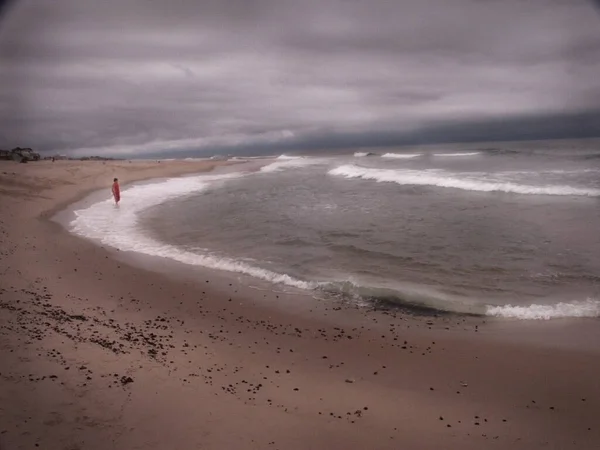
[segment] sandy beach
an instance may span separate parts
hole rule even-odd
[[[302,293],[284,294],[240,276],[173,266],[161,260],[136,261],[133,257],[74,236],[51,219],[60,210],[101,188],[109,192],[113,176],[120,179],[123,187],[135,181],[208,171],[224,163],[195,161],[134,162],[64,161],[21,164],[1,161],[0,172],[0,449],[284,449],[600,449],[600,348],[597,319],[520,323],[471,317],[411,315],[400,311],[374,311],[317,299]]]

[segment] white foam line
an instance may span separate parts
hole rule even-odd
[[[240,273],[275,283],[307,289],[314,288],[313,284],[296,279],[286,274],[282,274],[257,267],[229,258],[206,254],[199,254],[183,250],[171,245],[159,242],[144,233],[138,224],[140,212],[169,200],[189,194],[202,191],[215,182],[244,176],[240,173],[215,176],[202,176],[170,179],[161,182],[136,186],[123,190],[121,207],[116,208],[111,199],[93,204],[87,208],[75,211],[75,218],[70,224],[72,231],[84,237],[96,240],[106,245],[125,251],[131,251],[152,256],[165,257],[186,264]]]
[[[387,153],[380,156],[383,158],[404,159],[408,159],[415,158],[421,156],[421,154],[403,154],[391,153]]]
[[[434,186],[472,191],[493,192],[501,192],[523,194],[552,195],[559,196],[588,196],[593,197],[600,196],[600,189],[588,189],[559,185],[535,186],[525,185],[508,182],[493,182],[484,178],[480,179],[469,179],[459,178],[441,171],[428,171],[381,169],[367,168],[351,164],[338,167],[329,171],[330,175],[340,176],[351,179],[356,178],[381,182],[391,182],[402,185]]]
[[[561,318],[591,318],[600,317],[600,300],[588,299],[584,301],[566,303],[562,302],[557,304],[545,305],[534,304],[527,306],[515,306],[511,305],[499,306],[487,306],[486,315],[498,317],[515,318],[525,320],[547,320]]]
[[[467,152],[465,153],[434,153],[434,156],[441,157],[459,157],[472,156],[479,155],[482,153],[478,152]]]
[[[295,169],[319,164],[323,162],[323,160],[318,158],[313,158],[291,157],[283,158],[279,157],[277,161],[268,165],[261,167],[260,171],[264,173],[278,172],[284,170],[291,169]]]

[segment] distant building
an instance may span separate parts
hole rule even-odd
[[[18,162],[39,161],[41,158],[40,154],[35,152],[30,148],[22,148],[18,147],[8,151],[4,150],[0,151],[0,159],[11,159]]]

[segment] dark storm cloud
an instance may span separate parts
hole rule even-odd
[[[490,128],[489,124],[538,116],[535,135],[552,137],[557,115],[597,109],[600,102],[600,17],[592,2],[581,0],[409,0],[393,2],[376,0],[257,0],[165,1],[19,0],[0,21],[0,146],[27,145],[42,149],[87,153],[136,154],[147,152],[298,147],[305,148],[330,145],[398,143],[410,138],[418,141],[469,140],[475,135],[492,139],[510,139],[524,134],[515,127]],[[573,136],[589,135],[592,128],[570,127]]]

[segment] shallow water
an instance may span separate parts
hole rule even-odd
[[[600,313],[600,147],[599,141],[541,143],[397,150],[366,157],[367,151],[347,156],[298,158],[284,156],[258,171],[175,179],[124,190],[122,207],[117,210],[106,201],[77,212],[74,231],[124,249],[165,256],[186,263],[239,272],[285,285],[322,291],[364,304],[375,300],[445,311],[526,318],[597,317]]]

